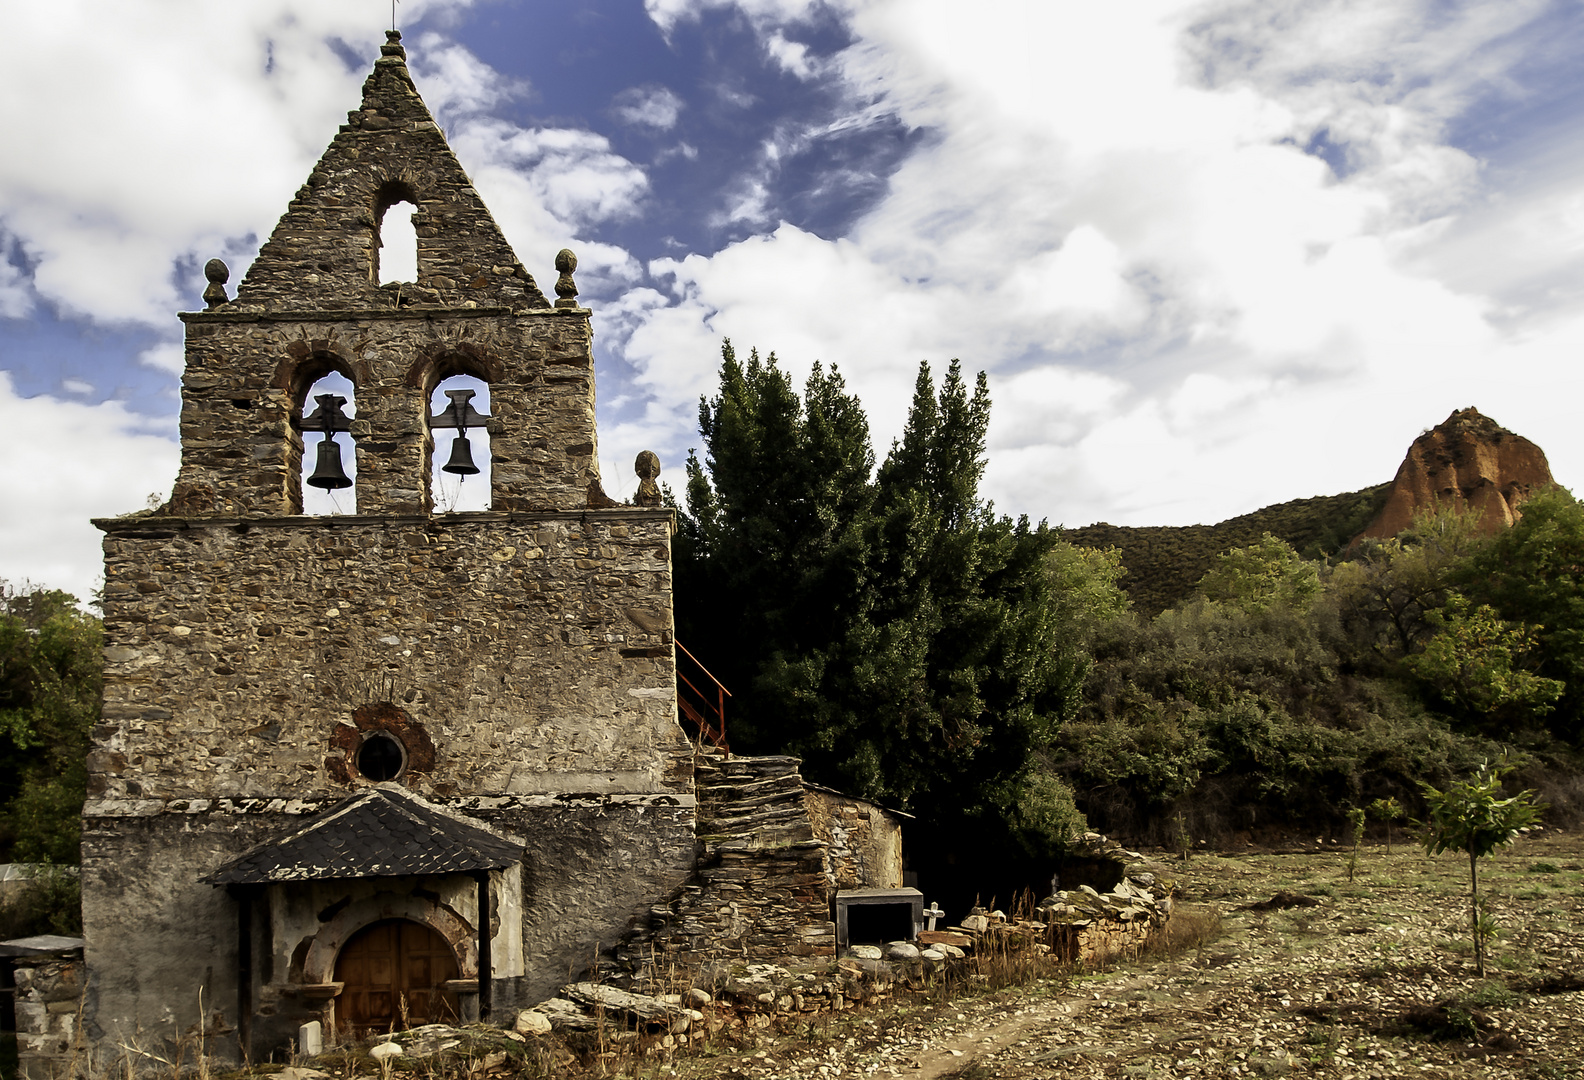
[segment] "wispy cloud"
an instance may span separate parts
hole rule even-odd
[[[619,119],[626,124],[665,131],[675,127],[683,106],[682,99],[674,92],[663,86],[628,87],[617,95],[613,103],[613,110]]]

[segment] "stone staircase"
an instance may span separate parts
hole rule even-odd
[[[792,957],[835,954],[835,928],[830,916],[830,887],[826,871],[827,845],[814,836],[797,757],[741,757],[705,750],[696,757],[697,829],[697,869],[694,876],[670,902],[651,907],[648,926],[635,932],[617,951],[622,963],[653,987],[687,977],[711,959],[772,962]]]

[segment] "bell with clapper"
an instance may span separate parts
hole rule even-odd
[[[442,467],[442,471],[464,477],[477,474],[481,471],[473,460],[470,443],[463,429],[455,435],[452,442],[450,459]]]
[[[471,405],[471,400],[477,392],[471,389],[445,390],[451,403],[428,420],[431,428],[455,427],[456,433],[452,441],[450,458],[440,469],[464,479],[468,476],[478,474],[480,470],[473,460],[467,429],[486,427],[487,417],[477,412]]]
[[[353,482],[343,469],[340,445],[334,440],[337,432],[350,430],[350,421],[341,410],[347,399],[333,394],[316,395],[317,408],[302,421],[303,430],[323,432],[323,438],[318,447],[315,471],[306,479],[308,485],[329,491],[351,487]]]
[[[345,472],[342,463],[340,448],[334,439],[334,434],[330,433],[319,443],[315,469],[306,482],[311,486],[327,490],[343,489],[352,486],[352,481]]]

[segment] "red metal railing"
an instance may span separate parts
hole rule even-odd
[[[729,752],[725,731],[724,712],[725,700],[732,695],[680,642],[676,641],[677,658],[678,708],[680,713],[697,728],[701,743]]]

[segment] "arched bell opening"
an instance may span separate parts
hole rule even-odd
[[[433,513],[477,512],[490,509],[492,480],[490,436],[484,422],[491,414],[490,386],[476,375],[458,373],[440,379],[429,394],[430,416],[429,422],[428,469],[430,506]]]
[[[301,433],[301,447],[297,470],[300,477],[299,512],[310,515],[356,514],[356,450],[350,427],[356,413],[355,386],[349,377],[336,366],[305,385],[297,398],[297,426]]]
[[[462,1015],[456,991],[459,969],[457,956],[444,936],[432,927],[408,918],[383,919],[360,929],[348,939],[335,960],[334,981],[341,984],[336,1006],[336,1024],[343,1036],[360,1037],[433,1023],[458,1024]]]
[[[375,234],[373,238],[371,276],[377,285],[417,282],[418,277],[418,244],[413,215],[418,212],[417,197],[410,185],[396,180],[384,184],[378,189],[374,208]]]

